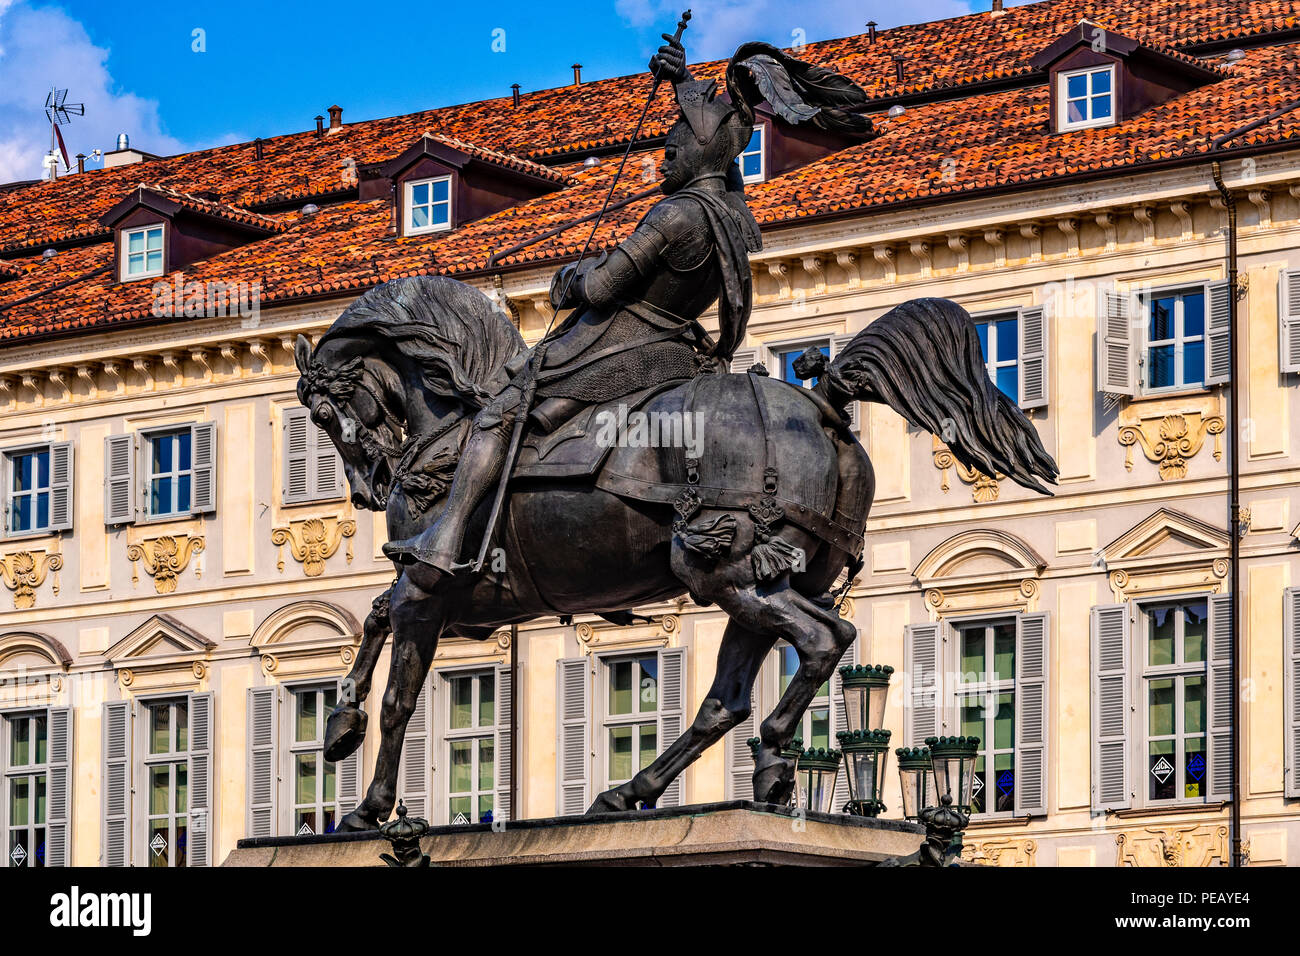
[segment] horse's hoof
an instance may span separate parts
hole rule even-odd
[[[360,832],[377,830],[379,825],[377,820],[363,814],[358,810],[354,810],[346,815],[337,825],[334,832]]]
[[[793,767],[783,760],[778,760],[756,770],[753,776],[753,790],[756,801],[784,806],[789,803],[794,791],[794,776]]]
[[[637,801],[635,797],[622,792],[616,788],[601,793],[587,810],[585,815],[614,812],[627,812],[635,810]]]
[[[364,739],[368,720],[367,713],[351,703],[335,707],[328,718],[324,741],[324,759],[333,763],[345,759],[358,749]]]

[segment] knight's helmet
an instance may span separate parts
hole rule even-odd
[[[728,98],[719,97],[717,80],[688,80],[676,86],[677,99],[683,119],[701,150],[701,172],[725,172],[734,168],[733,164],[749,143],[756,119],[755,108],[765,100],[774,113],[792,124],[810,122],[820,127],[865,139],[874,133],[870,119],[850,110],[867,102],[867,94],[851,80],[834,71],[803,62],[766,43],[752,42],[741,45],[728,63],[725,76]]]

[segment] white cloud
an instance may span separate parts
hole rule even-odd
[[[112,150],[119,132],[128,131],[133,145],[164,156],[190,148],[164,131],[156,102],[119,89],[107,68],[108,50],[95,46],[81,24],[56,7],[35,9],[26,2],[0,0],[0,183],[43,176],[43,159],[49,148],[49,128],[42,106],[52,84],[69,89],[68,103],[85,103],[86,116],[74,118],[62,131],[71,159],[79,152],[89,155],[92,149]]]
[[[763,40],[782,47],[792,46],[801,29],[803,41],[810,42],[865,33],[867,20],[877,20],[882,29],[906,23],[919,23],[966,15],[974,12],[968,0],[910,0],[906,4],[864,3],[860,0],[820,0],[816,2],[793,3],[788,0],[695,0],[690,4],[693,17],[683,38],[691,61],[728,58],[743,41]],[[657,27],[662,32],[674,33],[677,16],[687,0],[616,0],[615,9],[624,20],[636,27]],[[1011,6],[1024,0],[1012,0]]]

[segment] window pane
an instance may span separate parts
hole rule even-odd
[[[13,491],[17,492],[28,491],[32,489],[33,481],[33,463],[31,455],[18,455],[13,460]]]
[[[11,740],[10,761],[12,766],[24,766],[31,763],[31,721],[24,716],[11,720]]]
[[[431,220],[433,224],[440,225],[445,225],[449,223],[450,207],[450,203],[435,204],[431,208]]]
[[[34,524],[33,528],[43,528],[49,526],[49,496],[48,492],[41,492],[36,497],[36,511]]]
[[[1175,372],[1175,348],[1172,344],[1149,348],[1147,353],[1148,373],[1148,388],[1165,388],[1176,385]]]
[[[1206,601],[1198,601],[1183,606],[1184,628],[1184,638],[1183,659],[1185,663],[1206,662],[1206,643],[1208,620],[1208,606]]]
[[[799,663],[797,653],[791,645],[783,645],[778,648],[779,677],[778,682],[778,693],[783,696],[798,669]]]
[[[295,742],[309,742],[316,740],[316,732],[318,708],[317,694],[315,690],[295,692],[296,703]]]
[[[31,805],[30,807],[31,794],[30,777],[19,777],[10,779],[9,798],[10,810],[8,823],[12,826],[26,826],[30,821]]]
[[[322,783],[322,802],[329,804],[333,803],[336,798],[336,765],[326,761],[322,761],[323,780]]]
[[[831,748],[830,728],[830,712],[828,708],[817,708],[809,710],[810,735],[806,743],[807,747]]]
[[[11,510],[11,530],[16,532],[33,530],[33,519],[31,505],[31,498],[26,496],[13,499]]]
[[[478,777],[477,790],[491,790],[494,786],[494,740],[491,736],[478,739]]]
[[[36,794],[33,823],[39,825],[46,823],[47,803],[47,778],[45,774],[41,774],[35,777],[35,790]]]
[[[47,717],[42,714],[33,718],[34,754],[33,764],[45,764],[48,760],[48,738]]]
[[[322,712],[327,715],[337,706],[337,688],[333,686],[329,686],[321,690],[321,694],[323,701],[323,705]]]
[[[128,253],[137,253],[144,251],[145,235],[144,231],[136,231],[127,234]]]
[[[435,202],[446,202],[449,197],[449,189],[450,181],[445,179],[432,182],[432,197]]]
[[[1198,385],[1203,383],[1205,375],[1205,345],[1203,341],[1185,343],[1184,350],[1183,374],[1180,384],[1187,385]]]
[[[1204,293],[1193,293],[1182,296],[1184,314],[1183,319],[1183,335],[1189,337],[1204,335]]]
[[[317,833],[317,815],[314,809],[309,808],[295,812],[294,830],[295,834],[308,833]]]
[[[494,795],[489,793],[478,796],[478,822],[491,822],[491,817],[494,805]]]
[[[1188,798],[1198,798],[1205,795],[1204,789],[1206,765],[1205,737],[1192,737],[1185,740],[1185,771],[1184,796]]]
[[[964,629],[961,634],[961,663],[962,681],[967,682],[983,681],[985,669],[985,626],[978,626],[971,628]]]
[[[185,867],[187,863],[187,826],[185,821],[183,817],[176,821],[176,831],[173,867]]]
[[[175,752],[186,752],[188,748],[188,702],[180,699],[174,706],[174,716],[176,729],[175,733],[176,743]]]
[[[316,804],[316,767],[317,755],[313,753],[295,755],[296,770],[295,775],[295,803],[300,805],[305,804]]]
[[[1017,318],[1011,318],[997,322],[996,348],[998,361],[1006,361],[1018,359],[1018,345]]]
[[[472,788],[472,741],[464,740],[450,742],[450,762],[449,791],[453,793],[469,792]]]
[[[191,475],[187,473],[180,475],[177,479],[177,490],[175,510],[179,512],[185,512],[189,510],[191,505]]]
[[[1005,692],[997,695],[997,709],[994,719],[994,747],[999,750],[1014,747],[1014,696],[1012,692]]]
[[[628,780],[633,776],[632,757],[633,742],[632,737],[634,727],[617,727],[609,730],[609,776],[611,782]]]
[[[984,756],[980,755],[976,761],[972,784],[972,813],[985,813],[985,799],[987,794]]]
[[[996,371],[995,384],[1002,393],[1014,401],[1018,400],[1018,387],[1019,369],[1017,365],[999,367]]]
[[[169,822],[166,818],[150,822],[148,837],[149,867],[154,868],[164,868],[168,866]]]
[[[472,822],[472,803],[471,798],[462,796],[450,799],[449,804],[449,811],[450,819],[454,822]],[[463,818],[458,821],[458,817]]]
[[[169,472],[173,469],[174,453],[174,436],[157,436],[151,441],[152,455],[152,469],[154,474]]]
[[[457,677],[450,680],[450,698],[451,702],[450,725],[452,729],[463,729],[472,727],[473,713],[472,699],[473,689],[473,679],[469,677]]]
[[[1203,734],[1206,730],[1206,677],[1198,675],[1184,678],[1184,718],[1183,733],[1188,734]]]
[[[1169,296],[1152,299],[1150,307],[1150,323],[1148,333],[1149,341],[1154,342],[1171,340],[1175,339],[1175,312],[1177,296]]]
[[[637,770],[645,770],[655,758],[657,754],[657,728],[653,725],[641,725],[639,736],[639,757]]]
[[[188,768],[186,762],[175,763],[175,813],[182,814],[187,813],[187,798],[188,794],[187,781],[187,774]]]
[[[1072,99],[1085,96],[1087,92],[1087,74],[1080,74],[1067,77],[1067,97]]]
[[[1175,680],[1171,678],[1149,681],[1148,733],[1152,736],[1168,736],[1175,733]]]
[[[413,206],[410,211],[410,221],[411,227],[416,229],[425,227],[430,224],[429,217],[429,211],[427,206]]]
[[[167,814],[170,804],[170,765],[163,765],[149,767],[149,811],[151,815]]]
[[[170,478],[153,479],[151,486],[150,513],[155,515],[168,514],[172,512],[172,494]]]
[[[989,343],[991,323],[985,322],[976,323],[976,328],[980,343],[981,354],[986,363],[989,359]]]
[[[177,466],[178,470],[189,470],[192,466],[191,441],[191,434],[188,429],[181,432],[176,436],[177,450]]]
[[[633,713],[632,697],[633,661],[617,661],[608,665],[609,683],[609,713],[613,715]]]
[[[996,675],[993,679],[1000,680],[1010,680],[1015,678],[1015,661],[1016,627],[1013,620],[995,625],[993,637],[994,649],[994,664]]]
[[[752,177],[759,177],[762,173],[762,164],[761,153],[750,153],[742,156],[742,175],[747,178]]]
[[[411,188],[412,205],[416,206],[424,206],[428,204],[429,200],[429,184],[427,182],[415,184]]]
[[[1111,76],[1109,70],[1100,70],[1090,74],[1092,85],[1093,94],[1109,92],[1111,87]]]
[[[478,727],[490,727],[494,725],[495,719],[495,709],[494,705],[495,683],[494,675],[489,674],[478,677],[480,700],[478,718]]]
[[[170,741],[171,741],[170,726],[171,708],[167,705],[161,704],[150,706],[150,753],[157,754],[171,752]]]
[[[1176,783],[1177,773],[1174,765],[1175,753],[1175,743],[1172,739],[1149,742],[1148,768],[1149,794],[1150,799],[1173,799],[1176,795]]]
[[[1148,612],[1149,629],[1148,652],[1148,665],[1153,666],[1161,666],[1174,663],[1174,645],[1176,626],[1176,605],[1163,605],[1150,608]]]
[[[994,768],[993,779],[996,795],[995,809],[999,812],[1009,812],[1014,810],[1015,786],[1014,759],[1014,753],[997,754],[994,758]]]
[[[983,739],[986,735],[984,724],[984,696],[967,696],[960,699],[959,704],[960,712],[961,736],[973,736]]]
[[[644,713],[657,711],[658,706],[658,685],[657,680],[658,662],[657,656],[639,659],[639,711]]]
[[[1096,119],[1107,118],[1111,117],[1111,97],[1108,93],[1107,95],[1093,97],[1091,100],[1091,110],[1092,118]]]

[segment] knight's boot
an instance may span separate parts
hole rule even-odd
[[[414,584],[429,591],[443,575],[449,576],[472,567],[472,563],[460,563],[459,559],[468,523],[475,510],[500,475],[507,445],[505,422],[488,428],[476,428],[459,461],[443,513],[435,523],[416,537],[389,542],[382,547],[385,555],[408,569]]]

